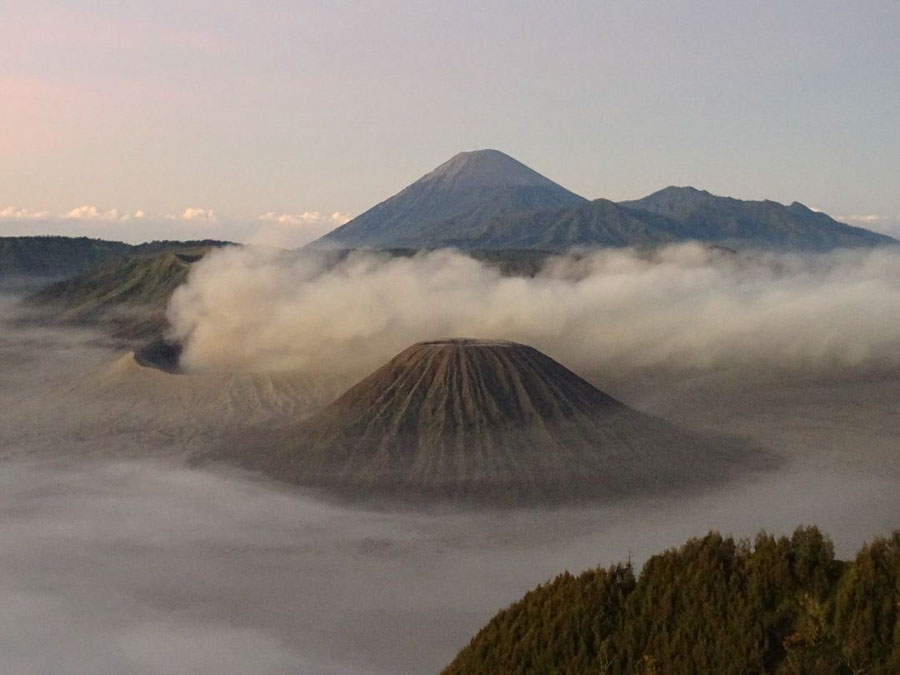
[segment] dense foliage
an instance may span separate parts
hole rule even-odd
[[[608,674],[643,673],[839,673],[875,675],[900,673],[900,531],[865,546],[851,563],[834,560],[832,543],[815,528],[800,528],[789,538],[760,534],[752,544],[713,533],[651,558],[637,578],[628,564],[573,575],[566,573],[534,590],[490,621],[446,670],[445,674],[480,673],[585,673]]]

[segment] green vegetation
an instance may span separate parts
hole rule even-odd
[[[190,266],[208,252],[207,247],[132,256],[103,263],[76,277],[51,284],[29,298],[32,307],[52,309],[54,321],[65,323],[103,323],[115,337],[143,339],[160,336],[166,327],[164,310],[174,290],[186,280]]]
[[[212,240],[180,242],[176,241],[156,241],[133,245],[121,242],[81,237],[49,236],[23,236],[19,237],[0,237],[0,279],[51,278],[67,278],[81,273],[101,263],[130,256],[152,254],[168,250],[217,246],[226,243]]]
[[[900,674],[900,531],[865,546],[851,563],[834,560],[832,543],[815,528],[800,528],[789,538],[760,534],[752,544],[712,533],[651,558],[637,577],[629,564],[588,571],[576,577],[566,573],[526,594],[524,598],[493,618],[445,671],[447,675],[467,673],[594,673],[598,674],[661,673],[785,673],[838,673],[876,675]]]
[[[38,236],[34,237],[0,237],[0,278],[25,278],[29,277],[58,278],[74,275],[108,259],[127,255],[132,247],[125,243],[93,239],[85,237],[75,238],[56,236]]]

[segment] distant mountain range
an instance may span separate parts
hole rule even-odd
[[[122,259],[134,255],[151,254],[174,249],[221,246],[228,242],[213,240],[191,241],[156,241],[135,245],[120,242],[83,237],[45,236],[19,236],[15,237],[0,237],[0,280],[37,278],[50,279],[63,279],[79,274],[102,263],[115,259]]]
[[[575,247],[648,247],[692,240],[740,249],[813,251],[874,246],[899,243],[888,236],[846,225],[796,202],[788,206],[772,201],[748,201],[718,196],[690,187],[670,187],[638,200],[617,203],[604,199],[587,201],[496,149],[460,153],[405,189],[311,244],[312,248],[436,248],[451,246],[466,250],[539,250],[558,253]]]

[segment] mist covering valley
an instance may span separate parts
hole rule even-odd
[[[0,504],[0,632],[4,637],[0,669],[13,672],[436,672],[497,610],[556,573],[647,556],[714,528],[741,537],[815,523],[835,540],[838,555],[849,555],[868,539],[896,528],[900,504],[899,414],[896,403],[900,394],[900,254],[891,249],[809,254],[731,252],[688,244],[642,253],[630,249],[555,256],[534,276],[504,276],[496,268],[453,251],[439,251],[401,258],[357,251],[336,265],[265,249],[226,247],[197,261],[167,307],[171,338],[183,343],[183,375],[139,366],[124,347],[99,329],[23,322],[22,295],[3,295],[0,336],[0,442],[4,466]],[[208,445],[238,440],[248,429],[286,425],[311,414],[412,342],[453,336],[510,339],[534,346],[627,405],[691,429],[747,439],[785,460],[780,466],[685,494],[638,494],[589,507],[384,509],[354,505],[216,462],[196,464]]]

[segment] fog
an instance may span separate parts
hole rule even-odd
[[[213,253],[194,267],[188,284],[177,291],[168,310],[175,337],[186,343],[185,364],[196,369],[233,367],[236,362],[249,369],[368,370],[414,341],[451,336],[513,339],[540,348],[577,371],[614,375],[649,369],[678,373],[702,370],[785,373],[785,369],[816,372],[900,363],[900,252],[885,250],[806,256],[767,254],[733,254],[696,245],[670,247],[652,255],[626,250],[552,259],[535,278],[504,277],[495,269],[453,251],[440,251],[407,258],[389,258],[358,252],[333,268],[310,256],[293,257],[263,249],[231,248]]]
[[[171,306],[171,315],[195,374],[173,376],[138,367],[96,331],[19,325],[14,297],[0,303],[0,580],[0,671],[91,673],[437,673],[494,613],[558,572],[646,557],[713,528],[739,537],[815,523],[833,537],[840,556],[849,556],[865,541],[900,526],[900,466],[895,439],[900,436],[897,294],[900,289],[900,260],[890,253],[743,257],[680,246],[650,259],[628,252],[559,260],[535,279],[504,279],[491,269],[447,251],[394,262],[361,255],[331,269],[265,252],[230,250],[204,260]],[[224,466],[191,467],[187,459],[225,426],[234,434],[249,416],[256,422],[302,416],[336,393],[326,371],[362,372],[419,338],[459,334],[510,338],[534,344],[633,406],[687,425],[749,437],[787,459],[777,473],[758,474],[689,496],[646,496],[595,508],[486,511],[379,511],[346,506]],[[281,370],[277,376],[214,373],[237,366],[252,370]]]

